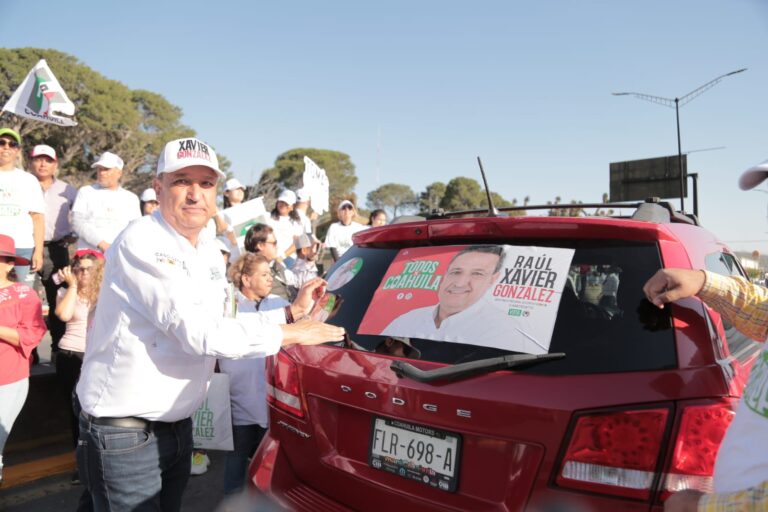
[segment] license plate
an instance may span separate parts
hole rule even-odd
[[[428,427],[388,418],[374,417],[372,427],[369,455],[369,465],[374,468],[392,473],[449,492],[455,492],[458,479],[458,464],[460,460],[461,439],[459,435]]]

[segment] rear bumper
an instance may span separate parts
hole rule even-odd
[[[258,450],[252,459],[249,469],[249,485],[290,510],[301,512],[353,512],[352,510],[336,502],[299,481],[293,471],[281,448],[281,442],[272,436],[269,430],[262,441]]]

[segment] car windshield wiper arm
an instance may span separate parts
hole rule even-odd
[[[407,377],[420,382],[430,382],[440,380],[452,381],[494,371],[530,365],[564,358],[566,354],[562,352],[536,355],[524,354],[509,355],[453,365],[426,371],[419,369],[407,362],[399,360],[393,361],[390,367],[400,378]]]

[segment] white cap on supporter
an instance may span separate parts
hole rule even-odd
[[[345,206],[349,206],[353,208],[354,210],[354,205],[350,200],[346,200],[341,201],[338,206],[337,209],[339,209],[339,210],[345,207]]]
[[[296,202],[296,195],[293,191],[289,190],[284,190],[279,196],[277,200],[279,202],[283,202],[290,205],[294,205]]]
[[[215,171],[219,178],[226,178],[225,174],[219,169],[219,165],[217,157],[213,149],[206,143],[195,138],[190,137],[171,141],[166,144],[164,149],[160,155],[157,166],[157,175],[174,172],[186,167],[194,166],[198,165],[207,167]]]
[[[144,202],[148,202],[153,201],[157,202],[157,199],[155,191],[153,188],[149,188],[145,190],[144,190],[141,195],[140,197],[140,201]]]
[[[33,158],[40,156],[47,156],[57,162],[57,158],[55,150],[51,146],[45,145],[35,145],[30,154],[30,157]]]
[[[311,233],[304,233],[297,237],[294,243],[297,250],[304,248],[313,246],[320,243]]]
[[[310,199],[310,194],[309,190],[303,187],[296,190],[297,202],[308,202]]]
[[[226,181],[224,191],[226,192],[238,189],[245,189],[245,186],[236,178],[232,178]]]
[[[102,167],[106,169],[111,169],[116,168],[123,171],[124,164],[123,160],[117,155],[113,153],[107,151],[107,152],[102,153],[98,160],[92,164],[91,168]]]

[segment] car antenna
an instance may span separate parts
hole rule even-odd
[[[498,209],[494,206],[490,191],[484,171],[482,163],[480,158],[478,155],[477,159],[479,166],[487,198],[488,202],[488,217],[498,217],[499,213]]]

